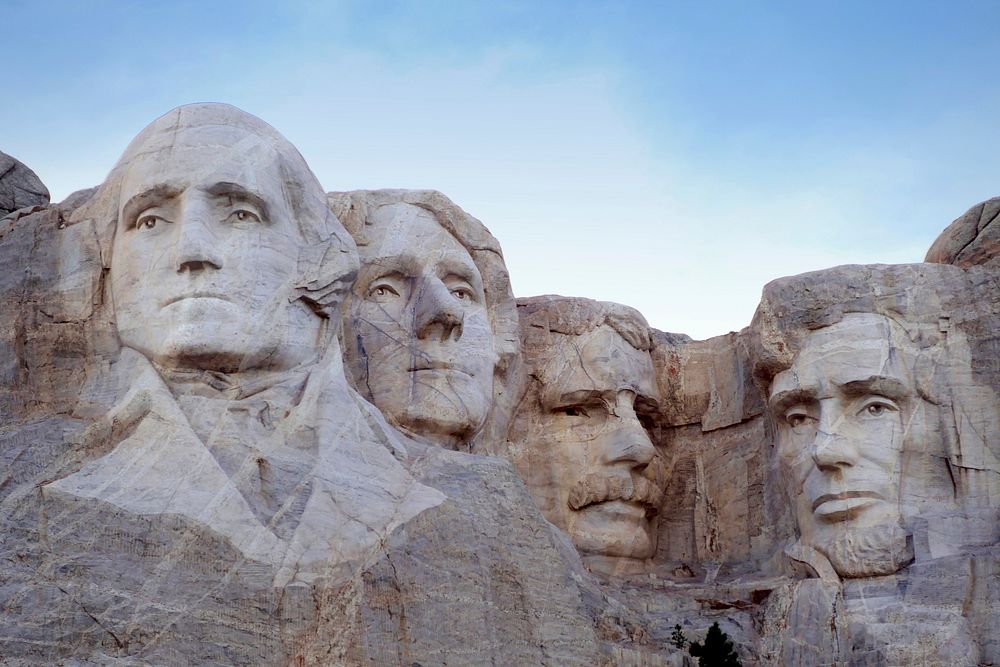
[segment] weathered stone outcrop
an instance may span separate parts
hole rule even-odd
[[[995,263],[1000,255],[1000,197],[992,198],[974,206],[948,226],[934,242],[926,255],[925,262],[953,264],[965,268],[980,264]]]
[[[49,192],[37,175],[28,167],[14,158],[0,151],[0,218],[19,209],[46,206],[49,202]]]

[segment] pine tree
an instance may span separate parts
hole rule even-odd
[[[743,667],[734,648],[733,642],[729,639],[727,634],[721,630],[716,621],[709,629],[703,643],[695,642],[690,642],[689,653],[698,658],[700,667]]]
[[[682,650],[689,643],[683,632],[680,624],[676,624],[669,640],[672,645]]]

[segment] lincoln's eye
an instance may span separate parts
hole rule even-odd
[[[588,417],[589,415],[586,409],[581,406],[571,406],[560,409],[566,416],[579,417]]]
[[[810,419],[809,415],[801,412],[792,412],[794,413],[787,414],[785,418],[787,424],[793,429],[797,429],[805,425]]]

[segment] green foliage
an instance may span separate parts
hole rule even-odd
[[[743,667],[734,648],[733,642],[729,639],[727,634],[721,630],[716,621],[709,629],[703,642],[690,642],[689,651],[691,655],[697,657],[700,667]]]
[[[689,643],[683,632],[680,624],[676,624],[669,640],[672,645],[682,650]]]

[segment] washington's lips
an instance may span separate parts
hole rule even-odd
[[[860,510],[874,503],[885,500],[884,496],[876,492],[867,490],[855,490],[821,495],[812,502],[812,513],[833,518],[849,514]]]
[[[163,303],[163,307],[165,307],[182,300],[202,298],[209,298],[226,301],[230,301],[228,295],[222,293],[202,290],[192,292],[175,296],[168,299]]]

